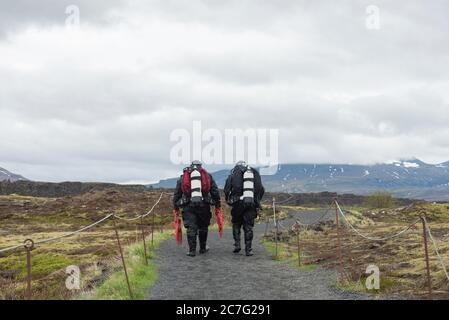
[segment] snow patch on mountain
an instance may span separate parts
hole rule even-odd
[[[7,180],[11,181],[28,180],[23,177],[19,175],[12,173],[5,169],[0,167],[0,181],[4,181]]]
[[[3,174],[9,177],[11,177],[11,175],[9,174],[10,173],[4,170],[0,169],[0,174]]]
[[[410,168],[420,168],[420,162],[417,160],[412,160],[406,161],[403,160],[399,161],[395,161],[385,163],[387,164],[392,164],[397,167]]]
[[[406,168],[418,168],[421,166],[417,163],[413,162],[408,162],[404,161],[403,163],[402,161],[402,165]]]

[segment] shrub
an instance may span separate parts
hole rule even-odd
[[[392,194],[386,191],[378,191],[367,197],[366,203],[368,207],[373,208],[389,208],[394,206],[395,204],[395,200],[392,195]]]

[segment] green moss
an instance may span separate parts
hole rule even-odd
[[[154,245],[147,248],[147,256],[149,260],[148,265],[145,264],[145,258],[143,244],[140,243],[129,246],[126,250],[126,255],[125,259],[131,287],[133,294],[133,299],[141,300],[146,298],[149,290],[154,284],[158,277],[158,271],[156,266],[152,260],[156,256],[156,251],[162,242],[173,236],[173,230],[168,230],[161,233],[154,233]],[[111,275],[107,280],[97,287],[93,293],[82,295],[80,299],[105,300],[128,300],[130,299],[124,271],[119,271]]]
[[[302,265],[298,268],[302,271],[308,272],[315,271],[318,267],[318,265],[316,264],[304,264],[306,265]]]
[[[338,279],[334,285],[335,288],[345,291],[356,292],[366,292],[367,290],[364,284],[365,283],[360,280],[361,281],[350,281],[339,279]]]
[[[111,256],[111,255],[114,251],[114,249],[109,248],[105,248],[103,249],[97,250],[93,255],[97,257],[103,258],[101,257],[107,257]]]
[[[69,213],[62,213],[58,214],[51,214],[29,215],[25,216],[19,220],[23,223],[40,223],[48,225],[56,225],[60,226],[62,224],[74,225],[81,226],[86,224],[91,223],[91,220],[84,218],[86,217],[72,215]]]
[[[271,254],[273,259],[282,263],[284,263],[296,268],[302,271],[308,272],[313,271],[318,267],[316,264],[304,264],[302,263],[299,267],[298,260],[298,253],[296,249],[292,250],[288,247],[288,244],[283,243],[279,242],[278,244],[277,257],[276,254],[276,246],[275,242],[266,240],[262,240],[261,242],[267,251]],[[301,251],[301,260],[305,259]]]
[[[335,285],[336,288],[347,291],[356,292],[363,292],[373,294],[377,294],[388,293],[393,288],[399,285],[399,281],[396,280],[390,277],[380,277],[380,283],[379,290],[375,289],[368,290],[366,287],[366,282],[367,276],[363,274],[359,281],[351,281],[344,279],[338,279]]]
[[[35,254],[32,251],[31,258],[32,274],[34,278],[39,277],[45,276],[51,273],[62,269],[70,265],[78,263],[77,261],[58,254],[45,253]],[[18,279],[24,279],[27,273],[26,264],[26,257],[23,253],[23,255],[14,255],[3,258],[0,259],[0,270],[18,270]]]
[[[449,220],[449,204],[427,203],[421,203],[414,206],[415,211],[411,213],[415,216],[420,216],[423,212],[429,219],[436,220],[445,220],[445,221]]]
[[[24,196],[16,194],[10,194],[8,195],[0,195],[0,200],[5,201],[30,201],[34,203],[40,203],[45,202],[52,198],[37,197],[29,196]]]

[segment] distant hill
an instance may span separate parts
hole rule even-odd
[[[142,192],[146,190],[145,186],[141,185],[121,185],[109,183],[81,182],[65,182],[57,183],[45,182],[23,181],[21,180],[13,182],[7,181],[0,181],[0,195],[16,194],[25,196],[46,197],[60,197],[78,195],[90,192],[103,191],[103,190],[112,189],[121,190],[131,192]]]
[[[437,165],[429,164],[417,159],[410,159],[381,164],[369,165],[329,164],[290,164],[280,165],[278,172],[274,175],[262,177],[266,190],[273,192],[293,192],[302,193],[327,191],[332,192],[366,195],[378,190],[387,190],[392,192],[395,196],[404,198],[423,199],[433,201],[449,201],[449,162],[442,163]],[[219,186],[223,187],[230,170],[222,170],[212,173]],[[152,187],[175,188],[177,178],[162,180]]]
[[[12,173],[5,169],[0,167],[0,181],[6,181],[8,180],[14,182],[12,181],[16,181],[27,180],[27,179],[20,175]]]

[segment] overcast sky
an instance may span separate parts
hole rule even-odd
[[[49,0],[9,1],[1,0],[0,6],[0,166],[35,180],[60,181],[67,180],[129,182],[147,182],[178,174],[180,167],[170,162],[170,133],[177,128],[191,129],[193,120],[201,120],[204,128],[279,128],[279,156],[282,163],[308,162],[315,163],[375,163],[414,156],[431,163],[449,161],[449,3],[444,0],[359,1],[243,0],[100,0]],[[67,26],[66,8],[69,4],[79,7],[80,26]],[[366,10],[370,4],[379,8],[379,30],[366,26],[373,13]]]

